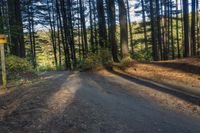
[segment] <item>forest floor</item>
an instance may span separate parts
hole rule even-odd
[[[145,79],[159,83],[179,89],[179,90],[187,92],[196,94],[200,96],[200,58],[186,58],[184,59],[173,60],[145,63],[137,62],[135,61],[128,66],[126,67],[120,67],[119,65],[115,65],[113,68],[114,71],[117,72],[126,74],[139,78]]]
[[[145,82],[140,82],[134,79],[129,79],[106,70],[102,70],[97,72],[49,72],[41,74],[34,82],[15,87],[0,95],[0,133],[7,133],[13,132],[18,133],[40,133],[79,133],[83,132],[92,133],[97,133],[101,132],[106,133],[114,132],[119,133],[155,133],[159,132],[168,133],[199,133],[200,129],[200,112],[199,99],[164,91],[163,89],[157,86],[153,86]]]

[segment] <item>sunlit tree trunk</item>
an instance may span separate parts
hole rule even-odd
[[[128,34],[127,19],[127,11],[126,9],[124,0],[118,0],[119,10],[119,14],[120,30],[120,40],[121,52],[122,58],[125,58],[131,56],[129,55],[128,40]]]

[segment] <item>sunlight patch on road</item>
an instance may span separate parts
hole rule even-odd
[[[60,91],[58,91],[52,96],[50,98],[48,102],[49,107],[53,109],[51,110],[55,112],[53,113],[62,113],[67,106],[72,102],[75,95],[78,90],[79,90],[81,83],[80,75],[78,73],[74,73],[74,74],[69,75],[67,79],[61,86],[59,90]]]
[[[73,103],[75,96],[77,92],[80,88],[81,84],[81,81],[79,73],[72,73],[65,79],[63,83],[60,87],[57,92],[55,92],[52,96],[51,95],[47,101],[48,111],[49,109],[49,111],[43,114],[39,121],[43,123],[44,125],[53,119],[57,116],[61,116],[63,115],[65,110]]]
[[[63,74],[58,74],[56,75],[51,75],[42,77],[43,80],[55,79],[63,76]]]

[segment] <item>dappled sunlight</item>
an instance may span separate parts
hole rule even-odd
[[[51,121],[55,117],[60,117],[63,115],[66,108],[70,107],[70,105],[74,102],[76,93],[80,88],[81,86],[81,81],[79,73],[75,72],[71,74],[66,78],[68,79],[63,79],[63,83],[59,86],[58,85],[57,91],[47,98],[46,102],[48,110],[47,112],[41,112],[41,118],[39,118],[39,121],[43,123],[39,128],[43,128],[43,126]]]
[[[13,92],[13,95],[9,96],[11,98],[16,94],[15,100],[10,100],[5,97],[6,100],[5,105],[10,105],[5,107],[5,112],[9,112],[11,113],[1,114],[3,123],[0,123],[0,127],[5,129],[5,131],[14,131],[16,126],[20,132],[22,127],[24,132],[96,132],[100,131],[104,132],[121,131],[125,132],[130,129],[131,132],[132,122],[138,127],[144,126],[143,121],[148,121],[148,123],[155,121],[159,123],[162,119],[161,114],[167,114],[167,119],[176,121],[176,119],[183,119],[178,117],[174,118],[174,114],[165,111],[153,101],[149,101],[149,94],[155,94],[159,97],[162,96],[161,102],[167,99],[173,99],[167,103],[174,104],[173,101],[176,99],[169,95],[163,97],[164,94],[153,91],[156,88],[148,89],[152,87],[147,84],[136,82],[114,74],[111,72],[104,72],[102,76],[100,73],[84,72],[62,72],[61,76],[59,72],[51,72],[45,76],[47,77],[56,77],[45,81],[28,89],[24,89],[24,92]],[[175,102],[184,107],[187,103]],[[151,128],[157,126],[150,124],[146,124]],[[165,130],[165,126],[159,125]],[[1,109],[0,113],[4,112]],[[0,97],[2,101],[4,98]],[[12,127],[9,129],[6,127]]]
[[[36,125],[38,129],[42,128],[53,119],[58,116],[62,116],[64,113],[65,109],[69,107],[74,101],[75,96],[77,92],[80,88],[82,83],[82,81],[80,78],[80,74],[77,72],[65,72],[59,73],[52,72],[41,75],[40,82],[31,86],[26,86],[26,87],[14,90],[13,92],[8,94],[8,96],[0,96],[1,100],[5,100],[1,106],[4,108],[0,108],[0,120],[4,120],[8,118],[16,117],[16,122],[19,118],[19,122],[23,121],[27,121],[29,117],[33,123],[32,124],[30,128],[37,128],[35,127]],[[13,98],[11,97],[15,96],[15,100],[11,101],[6,101],[7,98]],[[38,123],[42,123],[39,126]],[[15,112],[20,112],[19,114]]]
[[[70,75],[66,80],[66,82],[65,82],[61,85],[59,90],[55,93],[47,100],[48,104],[49,107],[53,109],[52,111],[55,113],[62,113],[62,112],[66,107],[67,106],[71,103],[74,97],[74,96],[80,87],[81,83],[81,81],[80,77],[78,73],[77,73]]]
[[[54,114],[62,113],[66,107],[70,104],[74,97],[74,94],[70,92],[67,88],[62,88],[64,89],[61,89],[58,91],[51,97],[49,99],[47,102],[48,106],[51,110],[51,113],[56,113]]]
[[[49,75],[47,75],[43,74],[39,76],[41,76],[41,79],[47,80],[51,79],[55,79],[63,76],[63,74]]]
[[[107,80],[113,83],[122,85],[122,88],[125,89],[129,90],[130,92],[134,91],[134,93],[138,92],[140,94],[147,94],[145,96],[154,98],[160,102],[163,103],[171,103],[168,105],[179,106],[180,103],[180,105],[185,107],[185,109],[189,109],[187,108],[191,106],[192,103],[195,107],[195,108],[199,106],[200,104],[199,98],[194,96],[194,97],[189,95],[186,93],[189,89],[188,88],[180,88],[182,89],[176,88],[176,90],[172,87],[157,83],[152,81],[139,78],[136,77],[129,74],[118,71],[112,71],[113,75],[114,74],[118,76],[115,78],[110,78]],[[139,86],[139,91],[138,89]],[[187,89],[188,89],[188,90],[184,90]],[[117,77],[117,81],[116,79]],[[182,103],[183,101],[183,105]]]
[[[73,74],[72,74],[68,77],[66,81],[62,86],[62,87],[66,87],[66,85],[71,93],[76,93],[76,90],[77,92],[80,87],[81,87],[82,81],[81,83],[82,79],[80,77],[80,73],[78,72],[73,72]]]
[[[200,19],[200,0],[0,0],[0,89],[0,124],[0,133],[102,133],[124,133],[135,132],[139,133],[152,132],[174,132],[199,133],[200,129]]]
[[[199,68],[197,61],[199,61],[199,59],[195,59],[192,61],[188,60],[184,59],[186,60],[169,61],[163,62],[142,63],[136,63],[130,67],[124,68],[123,68],[116,66],[114,69],[114,71],[120,71],[124,73],[129,74],[133,76],[142,78],[155,81],[156,82],[178,86],[198,87],[200,86],[199,81],[200,78],[199,71],[200,73]],[[194,65],[191,64],[195,63],[194,64]]]
[[[109,77],[113,77],[114,75],[110,72],[104,69],[100,70],[96,72],[98,73],[105,76]]]

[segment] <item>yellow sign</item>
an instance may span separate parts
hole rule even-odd
[[[6,44],[7,43],[7,39],[6,35],[2,34],[0,34],[0,44]]]

